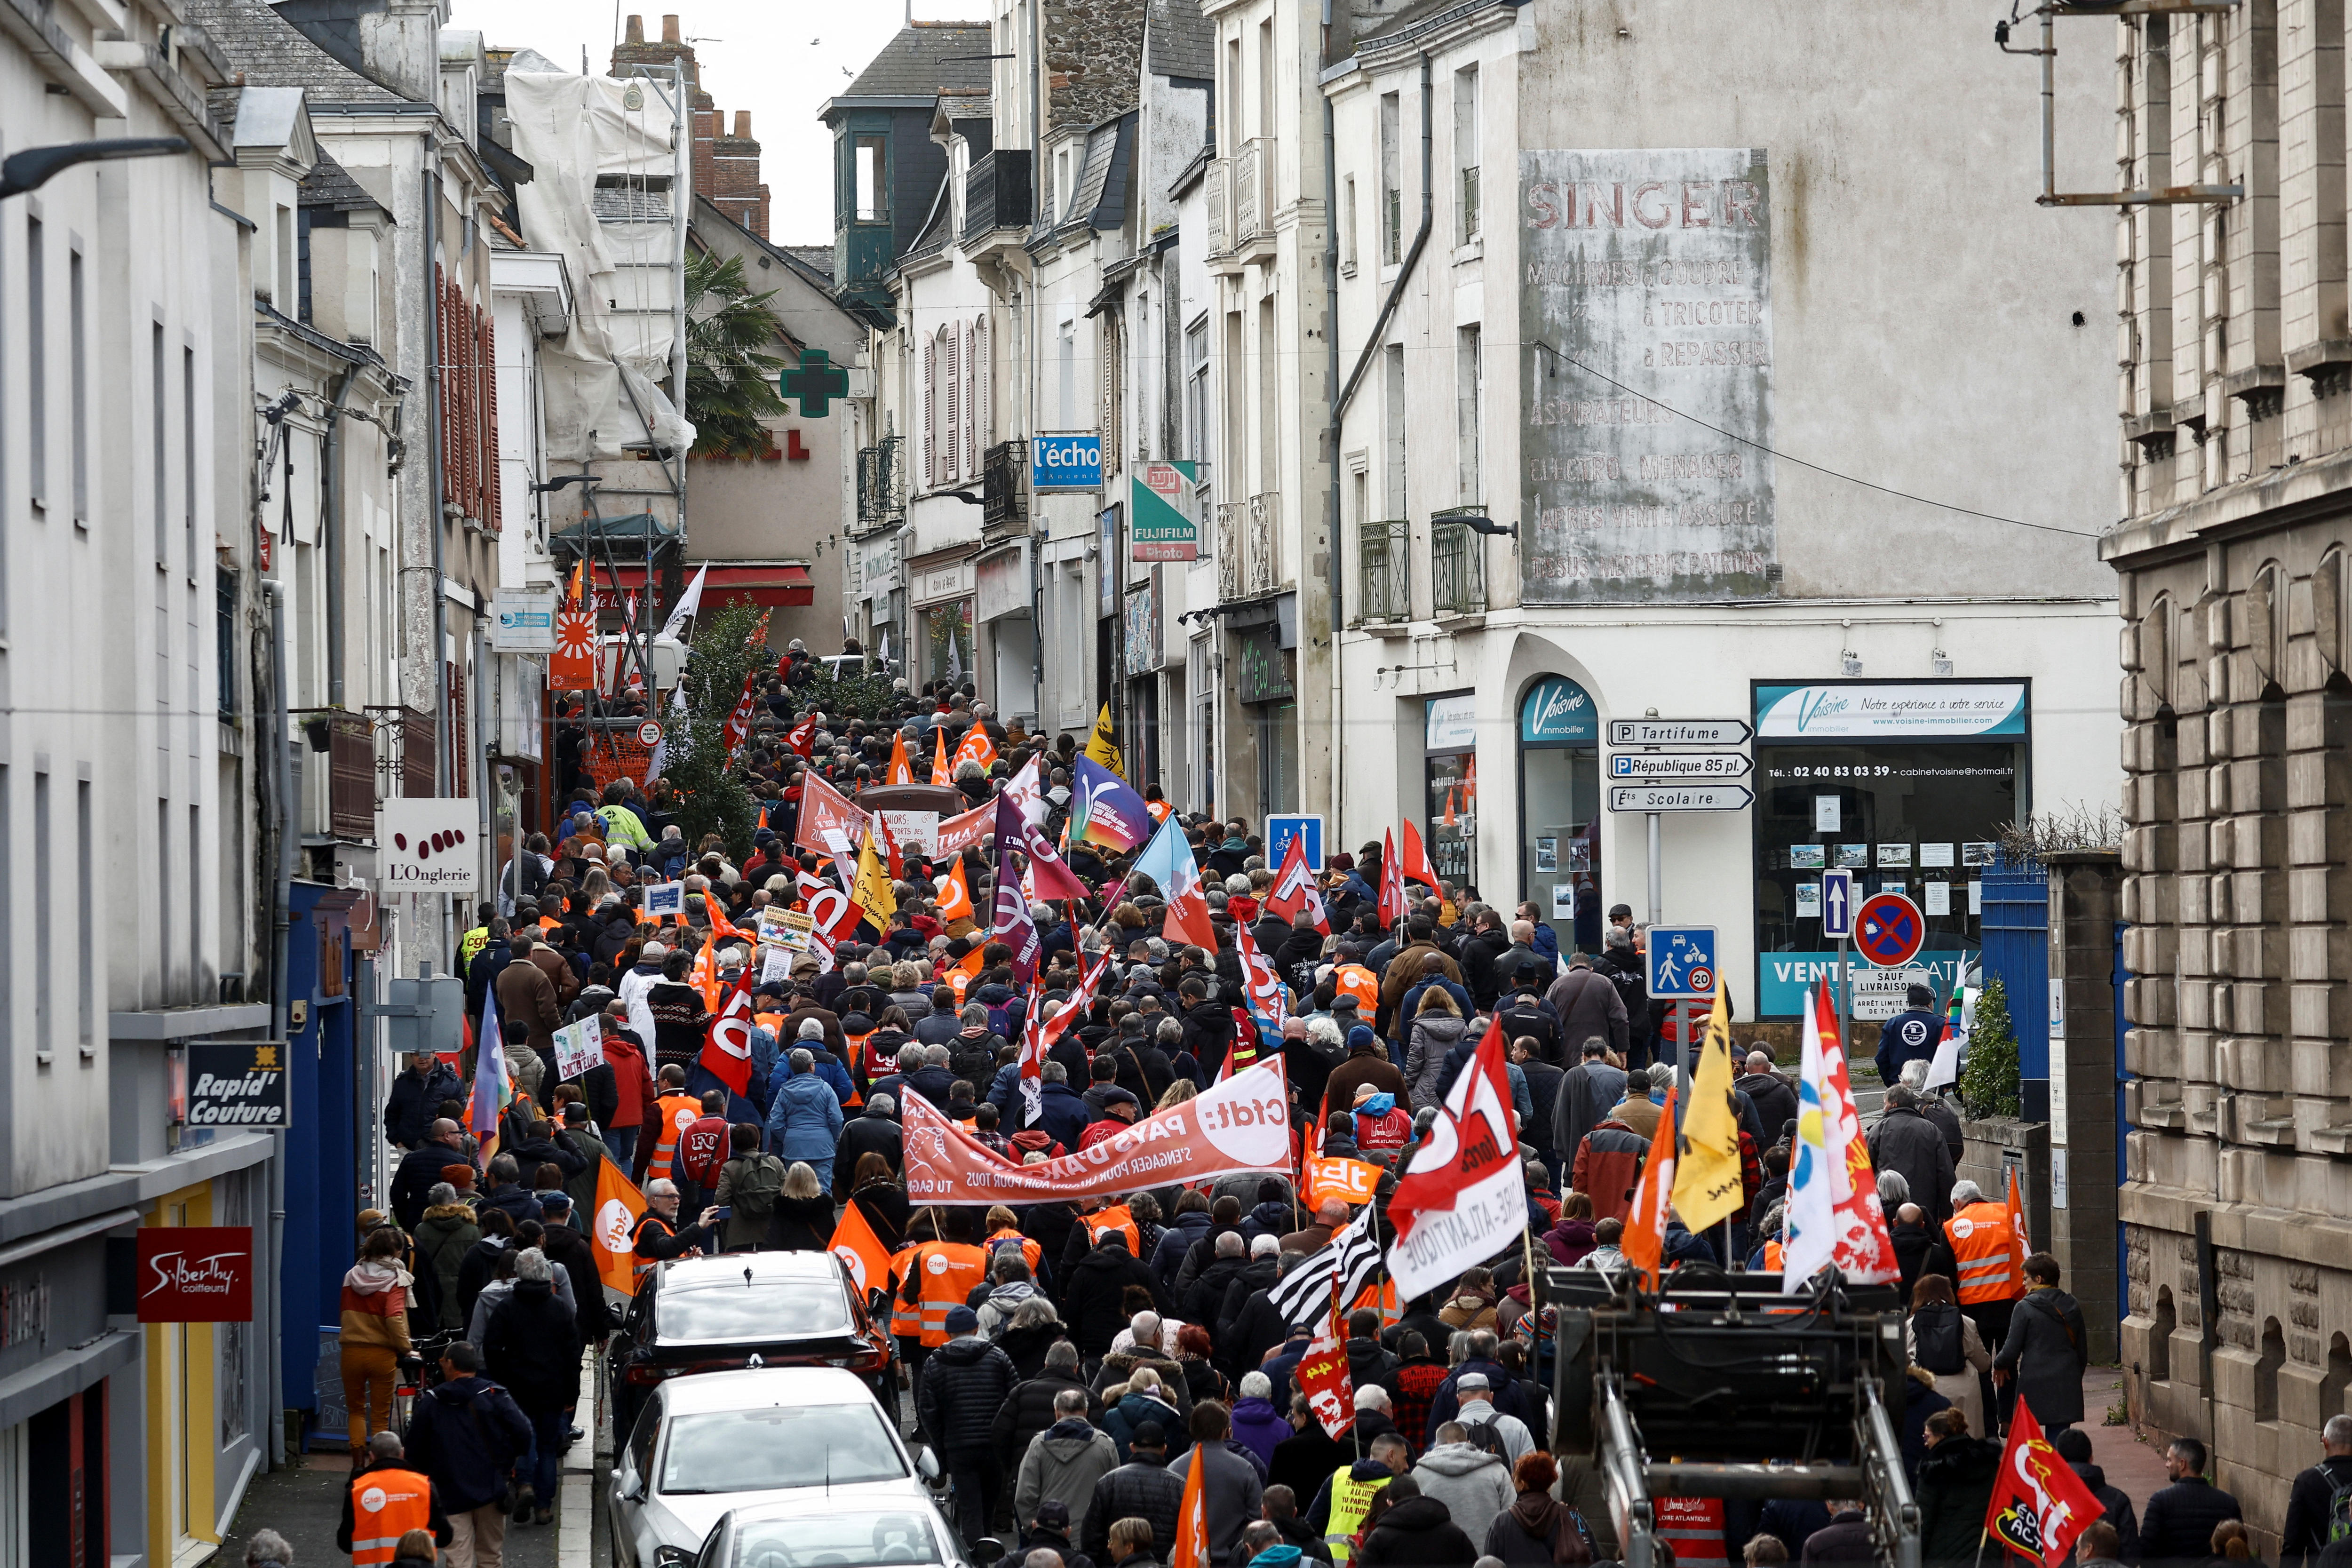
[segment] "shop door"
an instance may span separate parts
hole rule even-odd
[[[1601,843],[1603,819],[1597,707],[1580,684],[1562,676],[1540,679],[1524,695],[1519,710],[1521,858],[1521,897],[1536,903],[1559,933],[1564,950],[1599,952],[1603,933]]]

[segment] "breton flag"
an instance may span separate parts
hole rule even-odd
[[[1339,1283],[1339,1300],[1351,1301],[1369,1281],[1381,1258],[1381,1248],[1371,1235],[1367,1216],[1360,1215],[1335,1232],[1324,1247],[1304,1258],[1268,1290],[1269,1302],[1280,1310],[1286,1322],[1294,1326],[1318,1322],[1330,1312],[1335,1278]]]
[[[1304,855],[1304,834],[1292,834],[1279,871],[1267,900],[1267,908],[1286,921],[1294,922],[1302,910],[1312,913],[1317,929],[1328,937],[1331,930],[1325,902]]]

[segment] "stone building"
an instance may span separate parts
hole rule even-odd
[[[2112,36],[2122,85],[2119,188],[2200,187],[2204,200],[2125,207],[2119,224],[2122,512],[2101,545],[2121,584],[2126,837],[2127,1183],[2120,1194],[2130,1293],[2122,1349],[2134,1415],[2155,1432],[2208,1437],[2221,1484],[2240,1498],[2266,1552],[2274,1551],[2292,1476],[2319,1458],[2318,1431],[2352,1384],[2352,1016],[2347,1016],[2352,709],[2345,626],[2346,563],[2352,548],[2352,334],[2346,326],[2345,18],[2341,5],[2252,0],[2223,16],[2148,16],[2060,34],[2060,47],[2094,54]]]

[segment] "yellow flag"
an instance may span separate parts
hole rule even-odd
[[[887,931],[889,918],[896,909],[895,894],[886,864],[877,851],[870,822],[862,842],[856,875],[852,893],[853,900],[865,911],[878,931]]]
[[[1671,1201],[1683,1222],[1692,1232],[1701,1232],[1743,1207],[1744,1199],[1739,1145],[1739,1124],[1734,1100],[1728,1005],[1720,984],[1693,1073],[1691,1096],[1682,1126]]]
[[[1091,736],[1083,752],[1087,758],[1124,777],[1122,754],[1116,742],[1116,732],[1107,702],[1101,709]]]

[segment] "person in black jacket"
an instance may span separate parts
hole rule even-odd
[[[2185,1436],[2173,1439],[2166,1453],[2166,1469],[2173,1483],[2152,1494],[2141,1514],[2140,1541],[2144,1568],[2186,1568],[2210,1558],[2212,1531],[2221,1521],[2243,1517],[2237,1500],[2204,1479],[2209,1453],[2200,1439]]]
[[[1065,1315],[1083,1360],[1097,1361],[1108,1352],[1112,1341],[1131,1317],[1123,1302],[1127,1286],[1142,1285],[1163,1312],[1168,1308],[1158,1282],[1146,1264],[1130,1254],[1124,1231],[1107,1228],[1092,1247],[1067,1274],[1064,1300]]]
[[[979,1335],[977,1313],[961,1304],[948,1310],[944,1323],[950,1339],[929,1354],[922,1368],[918,1403],[922,1429],[937,1446],[953,1487],[954,1524],[969,1547],[987,1532],[996,1516],[1004,1479],[1003,1455],[995,1445],[992,1430],[996,1415],[1016,1383],[1013,1363],[1001,1349]]]
[[[1267,1352],[1287,1337],[1291,1325],[1272,1300],[1267,1288],[1253,1289],[1221,1331],[1218,1342],[1228,1370],[1235,1376],[1260,1366]],[[1271,1285],[1304,1260],[1305,1254],[1279,1253]],[[1228,1300],[1250,1280],[1251,1273],[1245,1269],[1228,1291]]]
[[[431,1188],[445,1180],[443,1170],[452,1164],[473,1166],[464,1149],[464,1134],[457,1121],[441,1118],[429,1124],[425,1142],[404,1156],[396,1169],[389,1194],[393,1215],[404,1231],[413,1232],[428,1205]]]
[[[1364,1541],[1351,1561],[1367,1568],[1381,1564],[1410,1564],[1416,1568],[1471,1568],[1479,1556],[1478,1547],[1452,1520],[1451,1511],[1443,1501],[1424,1496],[1412,1475],[1400,1475],[1380,1491],[1366,1516]]]
[[[383,1114],[384,1135],[389,1142],[404,1150],[414,1151],[425,1142],[442,1101],[461,1096],[459,1078],[432,1052],[417,1052],[409,1056],[406,1068],[394,1081]]]
[[[1099,1563],[1111,1561],[1108,1536],[1111,1526],[1121,1519],[1140,1518],[1151,1526],[1154,1545],[1164,1540],[1172,1551],[1183,1498],[1185,1480],[1167,1469],[1166,1437],[1161,1423],[1148,1420],[1140,1424],[1129,1436],[1129,1461],[1097,1479],[1079,1532],[1079,1546]]]
[[[2320,1432],[2324,1456],[2319,1464],[2302,1471],[2293,1482],[2281,1537],[2280,1568],[2303,1568],[2306,1557],[2315,1557],[2330,1544],[2329,1533],[2335,1514],[2335,1500],[2339,1489],[2352,1489],[2352,1415],[2338,1413],[2327,1417]]]
[[[1036,1376],[1015,1384],[997,1408],[991,1422],[991,1442],[1001,1455],[1024,1455],[1031,1441],[1057,1420],[1054,1408],[1055,1395],[1073,1388],[1087,1394],[1088,1419],[1098,1423],[1102,1414],[1100,1399],[1080,1375],[1076,1348],[1065,1339],[1052,1343],[1045,1352],[1044,1367]]]
[[[569,1194],[541,1197],[547,1225],[540,1245],[552,1264],[564,1269],[571,1280],[576,1310],[575,1323],[583,1342],[602,1343],[615,1326],[604,1292],[595,1254],[586,1235],[570,1223],[572,1205]]]
[[[483,1348],[487,1369],[494,1379],[505,1385],[531,1424],[533,1437],[527,1485],[519,1491],[515,1515],[520,1522],[526,1499],[535,1505],[533,1522],[542,1526],[551,1522],[560,1457],[564,1444],[571,1408],[577,1403],[583,1345],[574,1313],[554,1299],[551,1264],[542,1250],[531,1247],[516,1256],[514,1293],[492,1311]]]
[[[2107,1483],[2102,1468],[2094,1461],[2094,1449],[2088,1434],[2072,1427],[2051,1436],[2052,1447],[2070,1467],[2102,1504],[2104,1523],[2116,1531],[2117,1542],[2114,1559],[2135,1568],[2141,1560],[2139,1531],[2134,1506],[2126,1494]],[[2347,1417],[2347,1436],[2352,1438],[2352,1417]],[[2294,1502],[2290,1497],[2289,1521],[2294,1518]],[[2077,1551],[2077,1560],[2088,1560],[2090,1553]],[[2290,1561],[2283,1546],[2282,1568]],[[2347,1466],[2346,1479],[2352,1481],[2352,1466]]]
[[[470,1559],[478,1545],[494,1553],[502,1541],[507,1521],[501,1503],[509,1469],[533,1445],[532,1425],[506,1389],[480,1373],[482,1354],[472,1343],[458,1340],[445,1350],[440,1363],[445,1381],[420,1393],[403,1442],[413,1468],[429,1478],[452,1526],[452,1550]]]
[[[367,1458],[353,1473],[353,1478],[378,1469],[406,1470],[401,1438],[388,1430],[376,1432],[368,1441]],[[353,1500],[356,1488],[347,1485],[341,1487],[341,1507],[335,1538],[338,1550],[351,1554],[356,1521]],[[453,1534],[437,1486],[432,1486],[428,1478],[430,1495],[428,1529],[440,1547],[449,1546]]]

